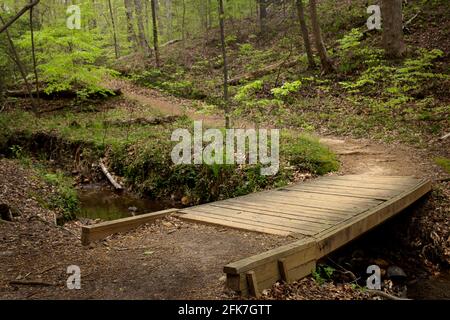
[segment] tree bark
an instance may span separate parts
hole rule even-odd
[[[309,3],[313,35],[317,52],[318,52],[321,62],[322,67],[325,73],[329,73],[334,71],[334,67],[331,60],[328,56],[323,40],[320,26],[317,15],[316,0],[310,0]]]
[[[296,5],[298,17],[299,22],[303,39],[304,41],[304,45],[308,60],[309,68],[313,70],[316,66],[314,58],[312,51],[309,37],[309,33],[308,31],[304,13],[303,1],[301,0],[296,0]]]
[[[110,16],[112,24],[113,37],[115,52],[115,56],[117,60],[119,57],[119,49],[118,44],[116,31],[116,27],[114,15],[112,5],[111,0],[108,0],[108,4],[109,8]]]
[[[259,17],[260,31],[261,35],[264,35],[266,33],[267,29],[267,1],[269,0],[258,0],[259,10]]]
[[[126,13],[127,28],[128,40],[132,45],[132,47],[136,48],[137,46],[137,38],[136,34],[134,30],[134,22],[132,6],[131,0],[124,0],[125,9]]]
[[[160,65],[160,57],[158,41],[158,29],[156,11],[156,0],[151,0],[152,19],[153,29],[153,42],[155,54],[155,56],[156,65],[159,69]]]
[[[139,43],[141,48],[141,49],[146,57],[150,57],[150,48],[146,39],[145,34],[143,11],[142,1],[140,0],[134,0],[135,10],[137,18],[138,32]]]
[[[39,92],[39,81],[37,69],[37,64],[35,48],[34,33],[34,29],[33,22],[34,24],[33,17],[33,7],[31,7],[30,10],[30,30],[31,44],[32,54],[33,68],[35,79],[35,84],[37,95],[37,99],[36,103],[38,107],[39,105],[39,97],[40,99]],[[30,1],[31,5],[32,1]],[[35,112],[37,111],[36,109]]]
[[[383,47],[384,47],[386,56],[390,58],[401,58],[405,56],[406,50],[406,46],[404,42],[403,35],[402,8],[402,0],[381,0],[381,9],[383,28],[382,37]]]
[[[224,108],[225,114],[225,127],[230,128],[229,104],[228,89],[228,69],[226,49],[225,36],[224,11],[223,0],[219,0],[219,16],[220,30],[221,44],[223,59],[223,77],[224,75],[223,90]]]

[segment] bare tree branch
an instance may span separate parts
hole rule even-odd
[[[39,0],[34,0],[28,4],[24,7],[12,18],[1,27],[0,28],[0,34],[4,32],[6,30],[17,20],[24,14],[29,10],[35,6],[41,1]]]

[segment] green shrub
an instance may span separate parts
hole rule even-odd
[[[320,143],[317,139],[310,136],[302,135],[297,137],[293,136],[286,137],[281,149],[282,155],[291,165],[295,166],[297,170],[315,173],[321,175],[338,170],[339,166],[339,163],[334,153],[333,153],[325,146]]]

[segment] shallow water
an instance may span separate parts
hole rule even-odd
[[[83,186],[84,187],[78,191],[78,197],[80,201],[80,212],[78,213],[78,217],[93,219],[100,219],[106,221],[119,219],[141,214],[159,211],[173,207],[173,203],[142,198],[136,196],[125,192],[119,193],[104,187],[96,185]],[[136,212],[128,209],[132,207],[136,207]]]

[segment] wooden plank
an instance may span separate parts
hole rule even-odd
[[[248,284],[249,290],[252,296],[258,298],[260,297],[260,293],[258,287],[258,283],[255,272],[254,271],[250,271],[246,273],[247,282]]]
[[[309,261],[315,258],[317,249],[315,240],[310,237],[306,237],[306,238],[298,240],[286,245],[267,251],[263,253],[246,258],[229,264],[224,267],[224,273],[235,274],[245,273],[246,271],[253,270],[257,267],[273,262],[277,263],[279,259],[292,256],[291,260],[297,258]]]
[[[108,236],[115,233],[124,232],[135,228],[143,224],[148,223],[165,216],[178,211],[178,209],[168,209],[166,210],[160,211],[152,213],[144,214],[131,217],[104,222],[93,225],[86,226],[82,226],[82,230],[81,239],[83,245],[88,245],[90,242],[98,240],[103,239]]]
[[[261,210],[247,206],[249,207],[227,205],[221,204],[217,205],[216,203],[209,204],[214,207],[241,210],[245,209],[246,211],[263,215],[268,215],[278,217],[285,217],[295,221],[307,222],[314,225],[324,226],[330,226],[336,224],[327,220],[319,219],[312,219],[307,215],[287,214],[282,212],[276,211]]]
[[[227,284],[234,290],[245,294],[249,293],[246,281],[244,281],[243,277],[249,269],[254,272],[258,281],[258,288],[261,290],[271,287],[275,282],[282,279],[282,274],[280,271],[279,260],[284,261],[286,277],[287,281],[293,281],[309,274],[315,267],[316,246],[315,241],[310,238],[306,238],[284,246],[266,252],[259,255],[253,256],[228,265],[224,267],[224,272],[227,273]]]
[[[265,199],[267,198],[255,199],[255,200],[263,204],[275,206],[275,207],[281,205],[292,207],[303,208],[310,208],[326,210],[331,213],[340,213],[344,216],[350,216],[365,210],[369,207],[363,207],[361,208],[353,206],[349,206],[347,207],[343,206],[339,206],[333,207],[334,203],[328,205],[324,204],[318,204],[307,202],[309,203],[296,203],[295,201],[291,201],[280,198],[279,199],[275,198]]]
[[[238,210],[226,208],[222,208],[216,207],[210,205],[206,206],[198,207],[194,209],[189,211],[190,214],[196,214],[199,212],[209,214],[213,214],[228,217],[234,217],[244,221],[250,221],[248,222],[257,221],[269,224],[268,225],[284,227],[294,228],[298,231],[318,232],[330,227],[330,226],[317,225],[309,224],[308,222],[300,221],[296,221],[292,219],[278,216],[273,216],[258,214],[246,211],[242,209]]]
[[[306,199],[299,197],[294,197],[278,193],[271,196],[263,197],[255,197],[255,201],[256,200],[264,199],[266,201],[289,204],[299,206],[313,206],[326,209],[332,210],[349,211],[353,212],[354,210],[365,209],[377,205],[380,201],[371,202],[366,199],[361,199],[361,203],[346,203],[338,201],[330,202],[332,201],[319,200],[312,198]]]
[[[300,188],[296,190],[301,190],[305,192],[313,193],[318,194],[322,194],[337,195],[348,196],[350,192],[340,191],[330,191],[326,189],[321,190],[313,188]],[[363,194],[356,194],[352,193],[351,196],[353,197],[357,197],[367,199],[373,199],[386,201],[390,198],[386,196],[370,196]]]
[[[264,226],[259,226],[252,224],[248,224],[244,222],[235,222],[218,218],[208,217],[197,215],[186,214],[179,217],[187,221],[191,221],[197,223],[204,223],[219,226],[223,226],[245,231],[250,231],[262,233],[266,233],[276,235],[287,236],[293,233],[290,231],[284,231]]]
[[[227,221],[235,223],[244,223],[248,225],[252,225],[262,227],[273,229],[281,231],[289,232],[289,234],[295,234],[299,233],[307,235],[311,235],[319,233],[318,229],[312,230],[305,228],[301,228],[298,226],[292,226],[284,225],[279,223],[263,221],[256,216],[252,219],[233,215],[225,214],[218,212],[208,212],[203,208],[204,212],[199,210],[180,217],[180,218],[184,219],[186,216],[190,218],[198,217],[200,219],[208,218],[212,218],[224,221]],[[323,227],[322,230],[326,230]]]
[[[398,191],[404,189],[405,185],[392,185],[388,183],[384,184],[377,184],[369,182],[362,182],[350,180],[336,180],[328,179],[320,182],[321,187],[322,186],[342,186],[354,188],[384,190]]]
[[[238,202],[234,202],[231,204],[242,207],[255,208],[274,212],[278,212],[295,215],[302,216],[307,216],[311,219],[329,221],[330,223],[334,221],[338,222],[349,217],[353,215],[353,213],[347,213],[333,212],[329,210],[319,209],[315,208],[293,207],[284,206],[276,205],[278,206],[264,204],[259,202],[240,201]],[[220,202],[220,205],[224,204],[226,202]]]
[[[283,196],[305,200],[313,200],[323,202],[335,202],[349,204],[353,204],[357,205],[366,204],[374,205],[379,204],[382,200],[370,199],[364,199],[355,197],[347,196],[342,196],[338,195],[338,196],[331,195],[317,194],[313,194],[296,189],[291,189],[285,188],[287,189],[281,189],[274,192],[274,194]]]
[[[381,176],[359,175],[346,175],[344,176],[330,176],[322,179],[329,181],[335,180],[342,181],[370,181],[371,184],[380,184],[384,185],[388,184],[393,185],[403,186],[405,187],[410,186],[418,179],[413,177],[407,176],[398,177],[386,176],[385,177]],[[318,178],[321,179],[323,178]]]
[[[431,182],[427,180],[421,180],[412,188],[408,189],[384,203],[366,212],[333,227],[316,236],[318,243],[318,250],[321,257],[333,251],[376,226],[412,204],[431,190]]]
[[[281,279],[282,280],[286,282],[289,282],[288,272],[286,264],[286,259],[284,258],[282,258],[278,260],[278,266]]]
[[[380,188],[376,189],[367,187],[363,188],[359,187],[355,187],[344,185],[335,185],[331,186],[325,183],[319,183],[314,185],[310,184],[299,185],[294,189],[298,190],[303,188],[310,189],[318,189],[335,190],[339,191],[341,190],[348,191],[352,191],[349,193],[350,197],[353,193],[357,195],[361,194],[376,195],[384,195],[388,197],[403,191],[405,187],[398,189],[388,189],[384,188],[380,189]]]
[[[366,190],[348,188],[337,186],[330,187],[317,185],[313,186],[300,185],[294,188],[296,190],[302,190],[306,192],[315,192],[317,193],[328,194],[345,195],[355,197],[360,197],[372,199],[387,200],[392,197],[399,193],[401,191],[374,190],[364,189]]]
[[[348,194],[344,193],[337,194],[329,193],[312,193],[308,187],[308,190],[301,189],[301,185],[292,185],[294,186],[285,187],[282,191],[287,193],[298,194],[302,196],[300,197],[307,198],[315,198],[320,199],[327,200],[331,202],[346,202],[350,203],[362,201],[367,201],[373,203],[377,202],[386,201],[370,197],[362,197]]]

